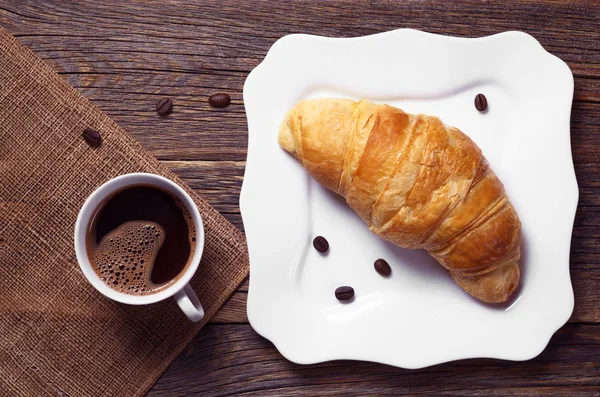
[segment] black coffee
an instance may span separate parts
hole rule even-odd
[[[193,220],[184,204],[170,193],[157,187],[146,185],[134,185],[115,192],[98,206],[87,231],[86,241],[88,256],[97,274],[110,287],[121,292],[138,295],[144,295],[156,293],[174,282],[188,267],[194,254],[196,246],[196,233]]]

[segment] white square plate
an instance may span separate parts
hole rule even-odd
[[[250,254],[250,283],[247,309],[250,323],[257,332],[272,341],[285,357],[297,363],[313,363],[336,359],[368,360],[407,368],[417,368],[458,359],[482,357],[522,360],[533,358],[543,350],[553,333],[567,321],[573,309],[573,294],[569,272],[569,248],[578,194],[570,148],[570,114],[573,92],[573,76],[566,63],[545,51],[533,37],[521,32],[507,32],[477,39],[457,38],[404,29],[358,38],[329,38],[305,35],[290,35],[276,41],[261,64],[249,74],[243,90],[249,128],[248,156],[240,203]],[[424,252],[401,249],[374,236],[344,201],[315,182],[296,160],[279,148],[276,134],[286,111],[301,100],[318,97],[362,98],[399,107],[407,112],[437,115],[446,123],[458,127],[478,144],[503,183],[522,221],[523,233],[521,286],[510,303],[505,305],[485,305],[471,298],[454,283],[447,272]],[[337,302],[333,292],[340,285],[352,285],[356,291],[355,300],[347,305]],[[330,243],[330,252],[325,257],[313,250],[311,242],[315,235],[324,235]],[[384,257],[392,267],[392,277],[383,278],[373,270],[373,261]],[[480,113],[473,106],[475,94],[484,92],[489,102],[488,112]]]

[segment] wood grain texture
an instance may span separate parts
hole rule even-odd
[[[170,396],[177,393],[210,397],[235,395],[254,396],[391,396],[414,395],[457,396],[549,396],[600,396],[600,366],[596,363],[600,352],[600,325],[569,325],[562,328],[552,339],[547,349],[539,356],[528,362],[511,362],[487,359],[464,360],[418,370],[406,370],[373,363],[346,361],[338,361],[306,366],[297,365],[282,358],[271,343],[260,337],[247,325],[209,325],[196,337],[158,381],[148,395],[153,397]]]
[[[223,396],[241,394],[251,396],[345,395],[530,396],[600,396],[600,181],[600,2],[584,0],[519,0],[508,3],[471,0],[452,2],[441,0],[405,1],[379,0],[276,2],[267,1],[135,0],[95,0],[84,3],[72,1],[0,0],[0,23],[62,74],[72,85],[98,105],[242,231],[243,227],[238,204],[246,157],[247,129],[242,97],[243,84],[248,72],[261,61],[273,42],[284,35],[297,32],[342,37],[358,36],[404,27],[471,38],[511,30],[522,30],[534,35],[547,50],[566,61],[575,75],[575,92],[572,115],[572,152],[581,195],[572,238],[571,271],[576,303],[571,322],[554,336],[549,347],[536,359],[522,363],[487,360],[466,360],[413,372],[369,363],[337,362],[302,367],[283,360],[270,343],[251,331],[245,311],[248,283],[243,284],[154,387],[150,396],[177,395]],[[223,110],[208,106],[208,96],[216,92],[228,92],[233,103]],[[174,112],[165,119],[154,112],[155,102],[166,95],[174,100]]]
[[[247,293],[239,291],[236,291],[227,301],[210,321],[211,323],[232,324],[248,323],[248,319],[246,311]]]

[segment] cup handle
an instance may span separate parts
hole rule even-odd
[[[204,316],[204,310],[197,296],[189,284],[186,284],[183,289],[176,293],[174,296],[179,306],[184,313],[191,321],[196,322],[200,321]]]

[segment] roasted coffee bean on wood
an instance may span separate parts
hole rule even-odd
[[[229,95],[225,93],[218,93],[211,95],[209,98],[209,104],[213,107],[220,108],[227,107],[230,103],[231,99]]]
[[[346,301],[351,300],[354,296],[354,290],[352,287],[348,286],[339,286],[335,291],[335,295],[338,300],[342,301]]]
[[[102,143],[102,139],[100,134],[98,131],[91,128],[85,128],[82,134],[82,135],[84,139],[90,146],[95,148],[99,147]]]
[[[163,98],[156,103],[156,109],[157,113],[161,116],[166,116],[172,112],[173,106],[172,100],[167,98]]]

